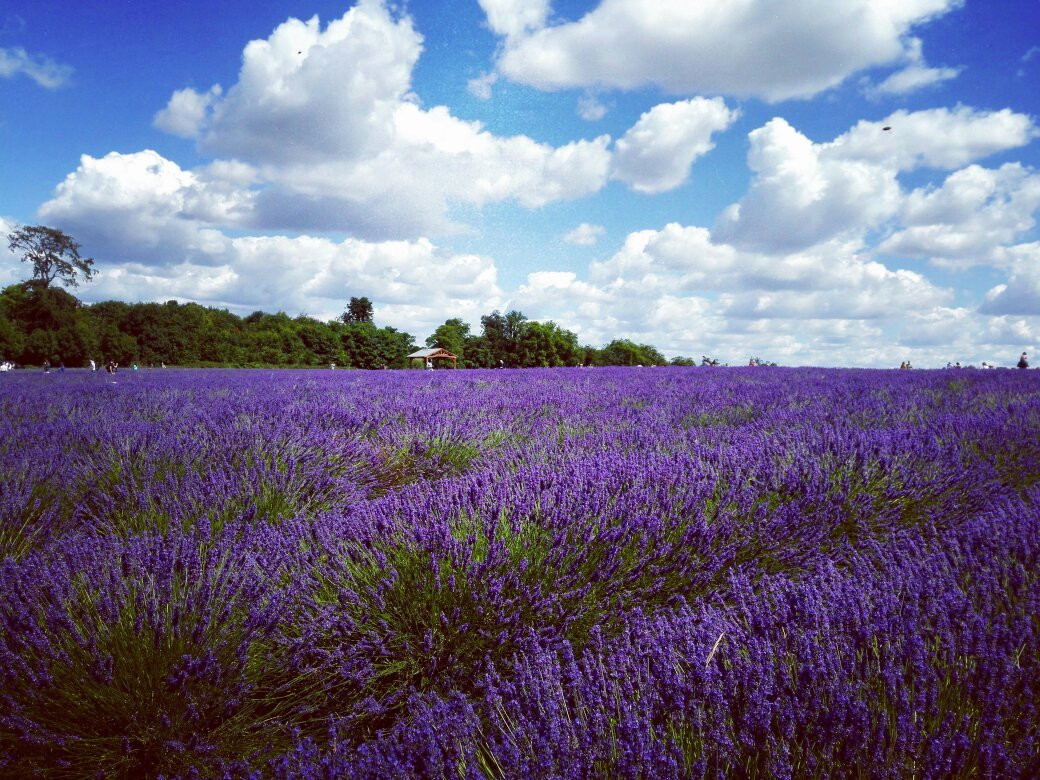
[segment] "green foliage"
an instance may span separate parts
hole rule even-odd
[[[391,327],[377,328],[370,320],[322,322],[305,315],[292,318],[282,312],[272,314],[256,311],[243,319],[227,311],[176,302],[129,304],[117,301],[106,301],[86,306],[63,290],[23,283],[5,288],[0,295],[0,357],[36,366],[44,361],[82,367],[93,358],[99,365],[111,359],[120,364],[203,366],[217,365],[295,367],[336,365],[359,368],[407,368],[406,355],[413,350],[412,337]]]
[[[334,608],[341,632],[316,638],[346,648],[378,646],[381,651],[349,678],[335,679],[311,706],[316,717],[328,711],[365,711],[358,705],[367,700],[379,704],[371,716],[359,716],[352,725],[357,733],[374,730],[405,703],[412,691],[444,691],[454,687],[470,690],[480,668],[489,662],[505,662],[520,646],[522,626],[539,622],[536,605],[522,599],[522,580],[510,577],[518,597],[508,610],[498,606],[498,580],[548,556],[552,536],[534,524],[511,524],[504,516],[492,521],[463,515],[453,520],[450,540],[442,539],[440,545],[417,541],[411,534],[365,544],[351,540],[319,561],[310,573],[310,590],[303,609]],[[304,676],[296,681],[302,690],[297,699],[303,700],[317,687]]]
[[[360,322],[337,326],[344,356],[344,364],[351,367],[364,369],[407,368],[407,356],[412,350],[412,337],[391,327],[378,328],[370,322]]]
[[[0,309],[0,361],[6,360],[9,357],[21,354],[24,348],[25,338],[17,328],[14,323],[10,321],[6,315]]]
[[[32,770],[64,766],[64,772],[38,775],[58,777],[172,777],[203,766],[204,774],[218,776],[223,762],[250,755],[262,755],[289,745],[290,733],[270,716],[287,708],[264,684],[270,665],[264,656],[270,649],[247,622],[248,609],[235,581],[225,573],[233,568],[226,560],[213,560],[200,580],[175,571],[165,585],[162,577],[142,578],[118,595],[88,586],[86,576],[75,580],[52,602],[43,601],[31,619],[63,653],[60,661],[49,664],[38,690],[26,691],[22,698],[44,728],[76,737],[55,747],[24,739],[19,746],[18,775],[36,776]]]
[[[528,318],[519,311],[513,310],[504,315],[495,310],[491,314],[480,317],[483,330],[483,334],[495,365],[499,365],[499,361],[507,367],[516,367],[522,365],[519,357],[520,345]]]
[[[125,366],[135,363],[150,366],[325,367],[331,365],[358,369],[409,368],[407,355],[415,349],[411,335],[391,327],[377,327],[371,320],[372,303],[366,298],[355,298],[340,318],[326,323],[309,316],[256,311],[243,318],[227,311],[171,300],[161,304],[108,301],[84,305],[66,291],[38,284],[26,283],[9,286],[0,293],[0,358],[37,366],[45,360],[71,367],[86,366],[92,358],[99,366],[110,360]],[[459,368],[511,368],[606,365],[666,365],[668,361],[653,347],[618,338],[602,349],[579,345],[576,335],[553,322],[532,321],[514,309],[504,315],[496,311],[481,317],[482,332],[476,335],[462,318],[448,318],[426,341],[427,346],[439,346],[457,355]],[[672,365],[693,365],[690,359],[675,358]]]
[[[554,367],[575,365],[579,360],[579,349],[576,335],[559,327],[556,323],[550,321],[545,323],[537,322],[527,322],[519,343],[519,364],[525,367]]]
[[[347,309],[341,316],[341,320],[346,323],[371,323],[373,320],[373,303],[366,297],[351,297]]]
[[[627,339],[615,339],[600,351],[598,365],[637,366],[635,365],[650,366],[667,365],[667,361],[661,353],[651,345],[637,344]]]
[[[459,318],[452,318],[440,325],[426,341],[426,347],[438,347],[446,350],[457,356],[460,360],[464,360],[467,340],[470,334],[470,327]]]

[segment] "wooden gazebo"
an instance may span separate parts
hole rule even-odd
[[[453,368],[457,368],[457,356],[450,352],[440,347],[421,349],[406,356],[412,360],[420,360],[432,366],[434,360],[450,360],[452,364]]]

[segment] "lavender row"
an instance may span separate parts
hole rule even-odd
[[[2,513],[7,559],[2,568],[0,761],[21,772],[178,775],[385,772],[396,762],[411,775],[692,776],[707,774],[829,775],[853,762],[884,762],[894,773],[1024,773],[1036,763],[1037,588],[1038,388],[1017,374],[666,370],[437,373],[192,373],[147,374],[113,385],[82,376],[59,387],[34,377],[3,388]]]

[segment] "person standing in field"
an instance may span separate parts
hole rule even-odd
[[[1027,359],[1027,353],[1023,351],[1016,366],[1020,369],[1028,369],[1029,365]]]

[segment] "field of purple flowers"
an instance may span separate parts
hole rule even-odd
[[[1040,770],[1040,372],[814,370],[756,367],[426,372],[156,371],[116,374],[4,375],[0,389],[0,775],[16,777],[823,777],[1036,777]]]

